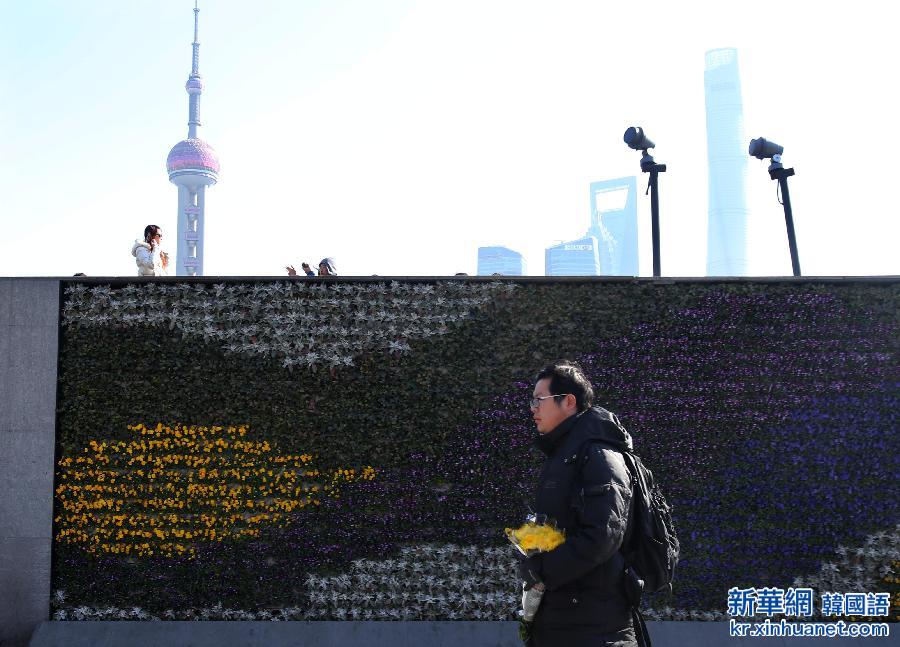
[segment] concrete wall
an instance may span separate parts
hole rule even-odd
[[[18,279],[0,278],[0,582],[0,645],[23,644],[41,621],[47,620],[49,612],[53,469],[54,459],[58,329],[59,281],[52,279]]]

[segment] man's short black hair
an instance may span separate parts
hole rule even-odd
[[[587,410],[592,406],[594,398],[593,388],[579,365],[569,360],[561,360],[545,367],[536,375],[535,382],[549,378],[549,391],[551,395],[564,394],[571,394],[575,396],[577,408],[579,412]]]

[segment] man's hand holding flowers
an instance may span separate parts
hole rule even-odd
[[[553,550],[565,541],[565,534],[557,529],[554,523],[541,516],[531,515],[523,525],[516,529],[505,528],[507,537],[523,556],[518,565],[518,573],[523,589],[521,617],[523,624],[519,631],[525,641],[530,629],[530,624],[538,610],[544,591],[544,585],[542,579],[542,553]]]
[[[518,572],[519,578],[523,583],[523,587],[526,591],[538,584],[542,584],[541,569],[541,556],[539,553],[527,557],[523,557],[519,560],[518,567]]]

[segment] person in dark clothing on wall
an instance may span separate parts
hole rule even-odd
[[[337,274],[334,261],[331,257],[326,257],[320,261],[318,269],[318,276],[336,276]],[[310,277],[315,276],[315,274],[307,263],[303,262],[301,266],[305,274]],[[292,266],[285,266],[289,276],[297,276],[296,269]]]
[[[537,376],[530,407],[539,434],[534,444],[546,455],[534,501],[533,511],[554,520],[565,533],[565,542],[552,551],[535,554],[520,561],[519,573],[526,586],[544,587],[544,594],[531,628],[529,643],[530,647],[638,647],[626,590],[624,558],[619,548],[627,541],[632,505],[632,480],[622,454],[603,442],[631,447],[631,439],[614,414],[593,404],[593,388],[580,368],[574,363],[563,361],[545,367]]]

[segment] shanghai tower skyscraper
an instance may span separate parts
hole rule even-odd
[[[747,230],[748,214],[745,197],[746,189],[747,156],[744,132],[742,98],[736,49],[731,48],[713,50],[706,53],[704,81],[705,87],[708,158],[708,197],[707,276],[741,276],[748,274]]]

